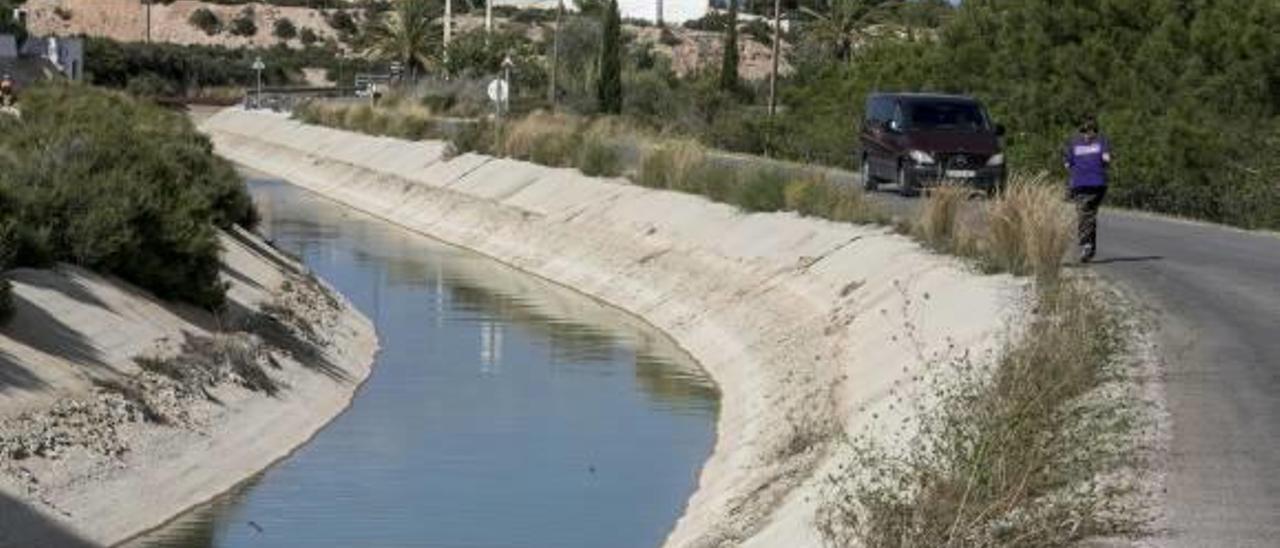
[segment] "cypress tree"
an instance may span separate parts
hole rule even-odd
[[[738,71],[739,59],[737,22],[738,6],[738,0],[729,0],[729,19],[725,37],[720,82],[721,89],[732,92],[738,89]]]
[[[623,95],[622,82],[622,60],[620,18],[617,0],[610,0],[608,5],[603,15],[603,34],[600,65],[600,75],[598,83],[598,105],[600,113],[613,114],[620,114],[622,110]]]

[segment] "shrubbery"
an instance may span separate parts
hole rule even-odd
[[[23,120],[0,119],[0,225],[12,227],[5,237],[11,266],[46,266],[59,261],[71,262],[105,273],[117,275],[164,298],[178,299],[205,307],[218,307],[223,301],[225,291],[218,278],[220,260],[217,228],[238,224],[250,226],[256,222],[256,212],[240,178],[229,163],[214,156],[208,139],[196,132],[187,118],[117,93],[68,84],[42,84],[23,93]]]
[[[282,40],[290,40],[298,36],[298,31],[291,19],[282,17],[276,20],[273,24],[273,35]]]
[[[308,67],[326,68],[333,74],[342,63],[342,73],[347,84],[356,72],[367,71],[371,62],[367,60],[341,59],[328,50],[317,48],[295,49],[280,47],[260,49],[232,48],[215,46],[133,43],[118,42],[110,39],[89,37],[86,41],[87,79],[94,84],[118,89],[159,90],[168,96],[200,96],[203,89],[255,85],[256,77],[251,64],[259,55],[267,66],[262,75],[265,85],[284,85],[302,81],[302,69]],[[304,37],[309,29],[303,28]]]
[[[202,7],[192,12],[188,19],[190,24],[211,36],[219,34],[222,30],[223,26],[221,19],[210,9]]]
[[[251,6],[243,9],[231,22],[229,26],[229,30],[232,35],[244,37],[251,37],[256,35],[258,31],[253,8]]]
[[[1010,164],[1031,170],[1060,170],[1060,148],[1083,115],[1097,113],[1117,152],[1111,200],[1116,204],[1254,227],[1280,227],[1280,173],[1273,158],[1280,157],[1280,33],[1280,4],[1269,2],[1210,2],[1187,10],[1179,4],[1121,0],[1099,3],[1035,2],[964,2],[950,12],[933,39],[913,41],[885,37],[867,42],[848,63],[814,54],[822,49],[799,44],[791,53],[796,75],[781,86],[785,110],[774,130],[770,152],[790,158],[819,160],[853,167],[857,124],[867,92],[878,90],[930,90],[973,94],[985,100],[997,120],[1010,127]]]

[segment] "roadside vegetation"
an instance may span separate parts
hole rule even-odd
[[[1025,171],[1061,174],[1060,148],[1084,115],[1097,114],[1118,155],[1109,203],[1250,227],[1280,227],[1280,176],[1275,160],[1280,151],[1280,59],[1280,6],[1267,2],[1216,2],[1183,9],[1170,2],[1152,6],[1136,0],[1066,5],[1044,1],[1012,3],[867,0],[802,0],[791,16],[791,30],[783,35],[784,71],[779,86],[779,114],[767,116],[768,88],[765,81],[731,78],[722,67],[733,67],[732,56],[700,59],[696,69],[678,68],[669,49],[693,39],[667,28],[656,41],[637,24],[621,28],[621,116],[655,133],[693,139],[707,147],[844,168],[857,167],[857,125],[867,92],[925,90],[973,94],[990,106],[994,118],[1010,128],[1007,144],[1010,165]],[[459,33],[447,57],[438,43],[428,46],[435,64],[422,67],[424,73],[486,80],[499,73],[494,52],[516,51],[514,114],[553,109],[548,95],[554,42],[542,16],[509,21],[495,33],[502,47],[484,48],[483,33]],[[580,13],[567,16],[561,28],[554,108],[585,117],[615,111],[613,90],[608,105],[600,101],[601,76],[613,74],[603,45],[614,43],[604,24],[607,2],[579,2]],[[483,89],[459,86],[456,112],[436,95],[432,110],[444,116],[485,116]],[[712,14],[685,27],[727,30],[728,14]],[[748,36],[760,26],[740,23],[737,30]],[[419,96],[435,93],[432,79]],[[430,8],[436,26],[441,14]]]
[[[1120,387],[1126,382],[1123,360],[1128,329],[1107,303],[1110,297],[1083,280],[1068,279],[1037,285],[1037,309],[1022,334],[1002,348],[994,364],[986,365],[966,355],[933,364],[914,405],[921,405],[910,428],[899,431],[891,443],[862,434],[853,437],[854,457],[828,479],[831,494],[821,509],[819,525],[827,542],[838,547],[856,544],[879,547],[943,546],[1068,546],[1087,538],[1139,535],[1146,524],[1141,487],[1125,475],[1132,473],[1138,446],[1133,442],[1139,418],[1133,402]]]
[[[89,37],[86,41],[86,79],[94,85],[123,90],[144,97],[194,99],[223,97],[229,105],[243,96],[243,90],[256,85],[256,74],[252,67],[254,59],[260,56],[267,68],[262,73],[264,86],[304,85],[303,68],[315,68],[324,70],[328,79],[350,86],[355,73],[371,71],[372,60],[344,59],[337,54],[336,46],[317,45],[300,49],[276,47],[259,50],[196,45],[186,46],[162,43],[120,42],[105,38]]]
[[[220,264],[218,230],[236,224],[249,227],[256,223],[256,212],[245,188],[230,164],[212,155],[212,145],[181,115],[120,94],[72,84],[47,83],[25,90],[22,99],[22,119],[0,117],[0,255],[4,269],[18,267],[46,267],[65,261],[125,279],[165,299],[174,299],[213,309],[223,304],[224,288],[218,278]]]

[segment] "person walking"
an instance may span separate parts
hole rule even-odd
[[[1064,149],[1064,164],[1069,173],[1069,184],[1068,197],[1076,204],[1078,219],[1078,238],[1081,262],[1091,262],[1097,251],[1097,214],[1107,192],[1108,170],[1112,160],[1110,143],[1099,131],[1096,119],[1090,116],[1081,123],[1078,134],[1071,138]]]

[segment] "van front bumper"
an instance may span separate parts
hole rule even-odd
[[[998,189],[1003,186],[1006,175],[1005,166],[984,166],[979,168],[962,170],[946,169],[937,164],[928,164],[924,165],[914,164],[905,167],[906,185],[911,189],[917,189],[948,185],[964,185],[990,191]]]

